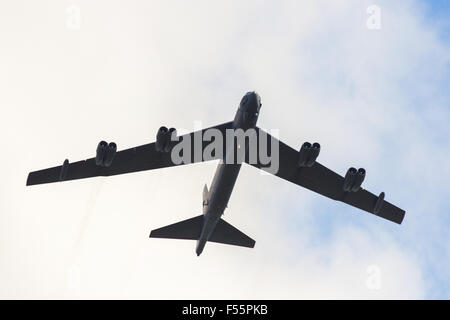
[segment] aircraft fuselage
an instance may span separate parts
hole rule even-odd
[[[201,235],[197,243],[196,252],[197,256],[201,254],[209,238],[213,232],[228,203],[240,170],[242,161],[236,161],[233,163],[228,163],[224,160],[221,160],[218,166],[210,188],[206,211],[204,214],[204,221]],[[259,95],[255,92],[248,92],[242,99],[233,122],[233,130],[239,129],[246,130],[255,127],[259,114],[261,103]],[[226,152],[224,159],[228,159],[228,154],[234,151],[234,141],[227,141]]]

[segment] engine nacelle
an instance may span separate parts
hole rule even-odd
[[[306,162],[308,161],[309,152],[310,154],[311,145],[309,142],[305,142],[301,147],[299,154],[298,166],[301,167],[302,167],[306,166]]]
[[[170,136],[168,135],[169,131],[167,127],[163,126],[161,126],[158,131],[157,133],[155,147],[156,151],[161,152],[166,152],[166,148],[167,149]]]
[[[346,192],[358,192],[361,187],[361,185],[364,180],[366,172],[363,168],[361,168],[357,170],[355,168],[351,167],[352,168],[349,168],[346,174],[344,179],[343,190]]]
[[[346,174],[344,178],[343,190],[348,193],[351,189],[353,185],[357,174],[357,170],[354,168],[352,167],[348,169]]]
[[[176,136],[177,132],[175,128],[172,128],[168,129],[167,127],[163,126],[161,127],[160,127],[157,133],[155,147],[156,151],[161,152],[169,152],[173,145],[173,142],[171,138]]]
[[[363,181],[364,181],[366,173],[365,169],[361,168],[357,170],[356,176],[354,182],[351,188],[352,193],[353,192],[358,192],[361,187]]]
[[[100,141],[97,147],[96,153],[95,162],[97,166],[103,166],[103,162],[107,153],[108,149],[108,143],[105,141]]]
[[[310,149],[310,157],[306,163],[307,168],[308,167],[312,167],[316,161],[317,158],[320,152],[320,144],[318,143],[313,143],[312,147]]]
[[[103,166],[108,167],[110,167],[116,154],[117,148],[117,147],[116,143],[112,142],[108,144],[108,146],[106,155],[103,162]]]
[[[169,129],[168,138],[168,145],[170,149],[172,148],[175,143],[177,143],[176,139],[177,135],[177,130],[175,128],[171,128]]]
[[[310,142],[304,142],[299,152],[298,166],[301,167],[312,167],[314,164],[320,152],[320,144],[315,142],[312,146]]]
[[[117,150],[117,146],[116,143],[112,142],[108,144],[106,141],[100,141],[97,147],[96,153],[95,162],[97,166],[108,167],[110,167],[115,156]]]

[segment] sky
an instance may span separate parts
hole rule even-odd
[[[29,1],[1,2],[0,7],[0,104],[3,113],[0,122],[3,173],[0,188],[0,298],[61,299],[105,298],[146,299],[450,299],[450,190],[447,185],[450,178],[450,107],[450,55],[449,18],[450,4],[445,1],[221,1]],[[201,214],[203,184],[210,184],[218,162],[204,163],[156,171],[28,187],[24,186],[28,172],[61,164],[67,158],[72,161],[93,157],[99,140],[114,141],[120,150],[153,141],[161,124],[190,132],[199,122],[205,127],[232,120],[242,95],[255,89],[263,101],[258,126],[279,131],[280,139],[296,149],[305,141],[319,142],[322,146],[318,161],[343,175],[350,166],[366,168],[367,174],[363,186],[374,193],[386,192],[386,199],[407,211],[402,225],[397,225],[246,166],[242,168],[223,218],[257,241],[254,249],[208,243],[201,257],[195,255],[195,242],[147,238],[151,230]]]

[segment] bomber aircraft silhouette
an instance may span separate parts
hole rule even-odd
[[[158,130],[155,142],[117,152],[116,144],[102,141],[97,145],[96,157],[71,163],[66,159],[62,165],[29,173],[26,185],[32,185],[102,176],[109,176],[168,167],[211,160],[220,160],[209,191],[206,185],[203,190],[203,214],[198,216],[151,231],[150,237],[197,240],[196,253],[201,254],[207,241],[253,248],[256,242],[221,218],[227,205],[239,172],[243,162],[273,174],[281,178],[335,200],[340,201],[401,225],[405,211],[384,200],[385,195],[383,191],[377,196],[360,187],[366,175],[365,169],[349,168],[344,177],[327,168],[316,161],[320,151],[320,144],[305,142],[298,151],[285,144],[256,126],[261,106],[261,100],[257,92],[248,92],[241,100],[234,120],[209,128],[178,136],[174,128],[168,129],[163,126]],[[276,155],[276,169],[268,165],[266,154]],[[233,136],[224,143],[222,137]],[[245,134],[239,138],[238,132]]]

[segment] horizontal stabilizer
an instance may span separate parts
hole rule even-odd
[[[252,239],[224,220],[220,219],[217,224],[215,228],[208,241],[226,244],[239,246],[253,248],[255,244],[255,240]]]
[[[195,217],[176,223],[157,229],[151,231],[150,237],[155,238],[185,239],[186,240],[198,240],[200,237],[203,225],[203,214]]]
[[[150,236],[152,238],[183,239],[186,240],[199,240],[201,235],[204,221],[204,215],[200,215],[195,217],[157,229],[151,231]],[[253,248],[255,244],[255,241],[222,219],[219,219],[211,235],[207,241],[231,245]]]

